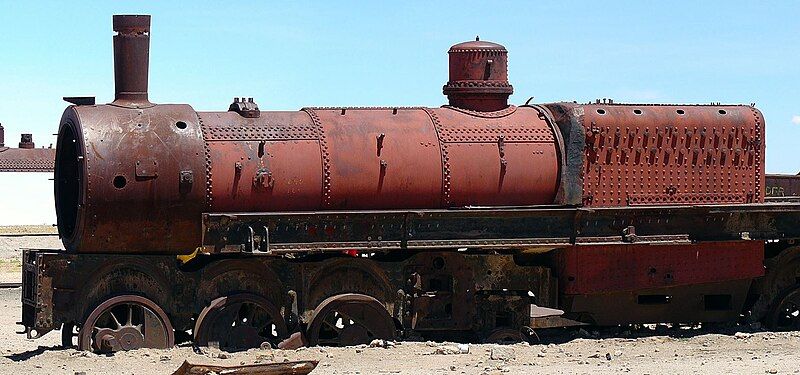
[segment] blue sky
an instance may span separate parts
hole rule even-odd
[[[440,90],[447,77],[447,47],[476,36],[503,44],[509,49],[510,80],[516,89],[511,101],[519,104],[532,95],[536,102],[568,100],[586,101],[605,97],[627,102],[730,103],[757,103],[767,120],[767,172],[799,173],[800,98],[800,2],[707,1],[665,2],[495,2],[462,0],[449,2],[287,2],[236,1],[216,2],[38,2],[0,1],[0,120],[6,127],[7,143],[16,142],[19,132],[32,130],[39,145],[51,143],[64,107],[63,96],[95,95],[101,103],[113,98],[113,82],[111,14],[129,13],[153,14],[149,98],[157,103],[189,103],[199,110],[225,110],[234,96],[254,97],[262,110],[293,109],[313,105],[442,105],[445,99]]]

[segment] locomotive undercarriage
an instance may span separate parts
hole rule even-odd
[[[747,318],[766,321],[775,329],[792,328],[798,323],[790,318],[797,305],[798,247],[792,247],[765,262],[770,266],[765,277],[615,292],[568,294],[560,293],[558,271],[552,267],[554,256],[559,250],[530,255],[488,251],[437,251],[365,254],[320,254],[294,257],[241,254],[201,256],[184,265],[171,255],[142,255],[70,254],[56,251],[28,250],[24,251],[23,322],[31,338],[61,328],[64,346],[76,345],[82,350],[113,351],[143,347],[168,347],[182,343],[217,346],[226,350],[239,350],[269,344],[274,347],[295,332],[291,345],[352,345],[370,342],[374,339],[429,339],[480,342],[512,342],[530,339],[534,330],[587,324],[610,325],[654,322],[694,323],[701,322],[733,322]]]
[[[419,252],[400,257],[381,255],[364,256],[332,255],[291,258],[267,256],[233,256],[198,259],[183,266],[172,256],[66,254],[62,252],[27,250],[24,257],[23,323],[34,338],[65,325],[64,345],[75,343],[83,350],[111,351],[140,346],[166,347],[192,340],[202,345],[215,345],[231,350],[258,346],[265,341],[274,346],[293,332],[304,332],[303,341],[313,345],[349,345],[367,343],[376,338],[444,338],[473,341],[520,341],[531,322],[531,308],[557,316],[561,311],[542,308],[557,305],[556,282],[548,267],[515,265],[514,255],[495,255],[445,251]],[[73,327],[78,327],[76,337],[72,337]]]

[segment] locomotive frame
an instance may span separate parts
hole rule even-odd
[[[800,308],[800,202],[765,200],[763,118],[754,106],[704,105],[630,105],[608,102],[509,106],[505,48],[476,40],[451,47],[451,81],[443,88],[452,105],[441,108],[307,108],[297,112],[263,112],[291,124],[288,130],[267,122],[252,99],[235,100],[227,112],[196,112],[187,105],[156,105],[147,101],[148,16],[114,16],[116,100],[108,106],[95,106],[93,99],[73,98],[62,120],[56,169],[56,192],[60,231],[68,251],[26,250],[23,255],[23,324],[29,337],[39,337],[61,326],[63,342],[86,350],[109,351],[168,346],[187,341],[234,350],[260,346],[353,345],[379,338],[422,338],[506,342],[525,340],[533,329],[593,324],[604,325],[659,322],[765,321],[772,329],[797,328],[800,321],[789,314]],[[434,142],[419,142],[442,160],[436,160],[433,195],[412,197],[414,205],[397,198],[398,186],[425,189],[428,182],[383,185],[395,170],[381,150],[390,143],[385,132],[352,142],[377,153],[367,174],[391,193],[382,204],[369,185],[352,184],[360,195],[343,198],[331,189],[330,176],[347,177],[329,158],[353,162],[353,171],[368,164],[351,155],[333,156],[322,150],[319,180],[320,202],[292,210],[296,201],[263,202],[246,195],[238,198],[269,210],[220,211],[213,208],[237,206],[238,182],[252,180],[252,191],[272,191],[280,173],[231,155],[242,132],[262,159],[267,140],[292,134],[291,142],[323,146],[325,129],[341,129],[339,142],[351,135],[348,123],[417,124]],[[105,132],[104,121],[117,121],[118,130],[142,137],[125,154],[113,148],[114,164],[80,152],[87,143],[103,152],[114,132]],[[158,140],[188,160],[159,164],[147,142]],[[540,160],[541,175],[518,173],[516,162]],[[486,154],[470,176],[469,152]],[[123,199],[118,197],[128,183],[146,187]],[[137,206],[125,213],[118,210],[129,198]],[[211,202],[212,191],[221,185],[221,199]],[[481,132],[458,124],[484,124]],[[133,166],[130,182],[120,170]],[[507,118],[527,120],[522,127]],[[450,168],[458,156],[461,170]],[[476,180],[483,171],[490,182]],[[479,196],[471,206],[469,192]],[[224,186],[233,179],[232,194]]]

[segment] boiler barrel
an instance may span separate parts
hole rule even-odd
[[[559,187],[562,147],[549,115],[537,107],[511,107],[499,112],[480,113],[453,108],[308,108],[292,112],[261,112],[259,117],[246,118],[235,112],[196,112],[186,105],[161,105],[143,109],[126,109],[112,106],[70,107],[64,114],[58,145],[57,199],[60,232],[68,248],[79,252],[190,253],[201,243],[200,217],[203,212],[261,212],[314,210],[415,209],[492,205],[496,206],[553,204]]]

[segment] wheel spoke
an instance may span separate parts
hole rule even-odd
[[[241,321],[241,314],[242,306],[244,305],[239,304],[241,305],[235,306],[234,310],[235,312],[233,320],[234,325],[239,325],[239,324]]]
[[[246,293],[219,298],[213,302],[202,312],[196,325],[195,342],[200,346],[206,345],[210,342],[219,342],[220,349],[229,350],[244,350],[259,346],[263,342],[267,341],[274,345],[285,336],[286,332],[285,324],[281,318],[280,312],[268,301],[261,296]]]
[[[272,332],[273,320],[271,319],[267,319],[267,321],[258,325],[254,324],[252,326],[258,330],[259,334],[263,337],[268,337],[272,338],[273,336]],[[262,334],[262,332],[266,332],[266,334]]]
[[[337,327],[335,323],[332,323],[327,320],[326,319],[323,323],[328,326],[332,329],[338,333],[341,332],[342,328]]]
[[[363,309],[365,309],[365,306],[359,306],[362,310],[360,315],[344,313],[340,310],[337,311],[342,317],[346,321],[350,321],[354,324],[358,325],[364,328],[369,332],[374,334],[368,322],[369,318],[365,316]]]
[[[311,345],[324,345],[339,346],[366,343],[375,338],[381,338],[390,339],[394,337],[394,322],[385,307],[377,300],[368,296],[356,294],[344,294],[331,297],[322,302],[315,310],[308,328],[308,338]],[[341,318],[342,324],[337,324]]]
[[[113,312],[114,311],[109,311],[109,313],[111,317],[114,321],[116,325],[116,329],[120,329],[122,326],[117,318]]]
[[[257,307],[251,304],[243,304],[243,306],[247,306],[246,314],[247,322],[251,325],[255,326],[254,324],[254,320],[258,309]]]

